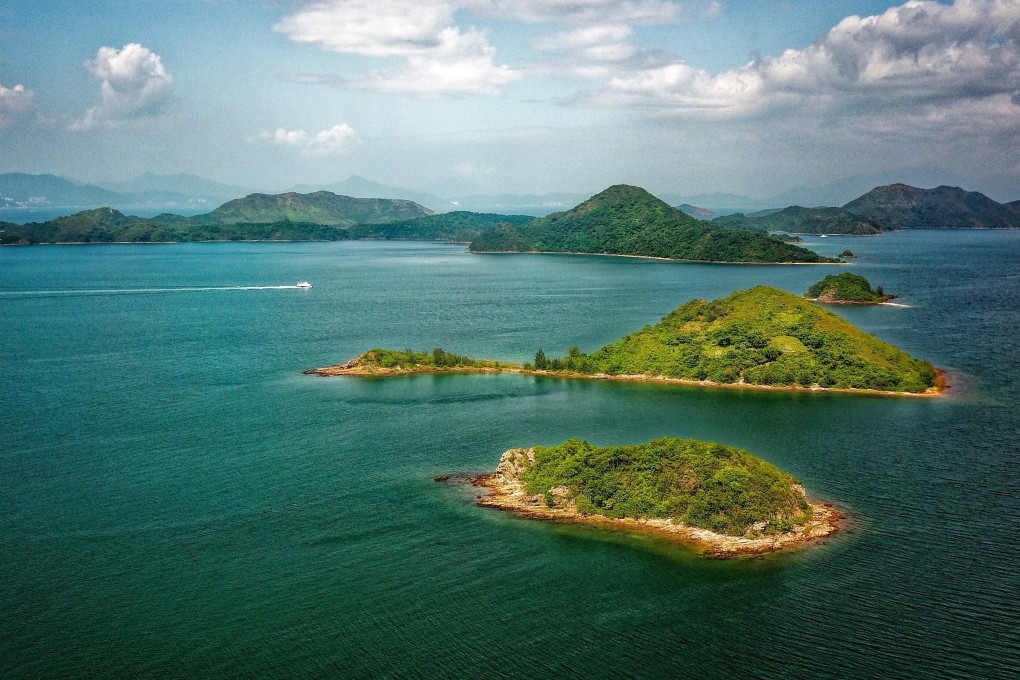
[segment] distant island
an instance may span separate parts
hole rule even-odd
[[[807,208],[799,206],[792,206],[778,210],[765,210],[746,215],[738,213],[717,218],[710,223],[722,226],[755,228],[770,232],[775,231],[802,234],[879,235],[883,233],[883,224],[873,219],[855,214],[842,208],[834,207]]]
[[[447,372],[511,372],[588,379],[661,381],[700,386],[815,391],[827,390],[908,396],[937,396],[945,387],[938,372],[929,362],[914,358],[853,326],[843,318],[793,294],[767,286],[760,286],[709,302],[695,299],[669,313],[655,326],[647,326],[587,355],[574,346],[562,357],[549,359],[540,348],[533,363],[516,364],[474,359],[437,349],[427,352],[373,349],[343,364],[305,371],[319,376],[383,376]]]
[[[477,253],[559,253],[625,255],[708,262],[743,263],[834,263],[839,261],[755,231],[714,226],[696,219],[662,201],[639,187],[616,184],[570,210],[552,214],[521,225],[499,225],[471,241],[470,250]]]
[[[798,480],[745,451],[715,443],[665,437],[635,446],[597,447],[575,438],[553,447],[536,447],[505,451],[494,475],[483,475],[471,481],[490,490],[477,504],[509,510],[534,518],[593,522],[636,530],[651,531],[697,545],[715,558],[762,553],[800,545],[836,532],[841,514],[826,505],[809,502]]]
[[[942,186],[932,189],[922,189],[902,184],[893,184],[878,187],[843,206],[844,210],[883,223],[886,229],[1010,229],[1020,228],[1020,201],[1001,204],[979,192],[967,191],[958,187]]]
[[[870,305],[881,304],[895,298],[894,294],[886,294],[881,286],[872,289],[871,284],[865,277],[847,272],[836,275],[829,275],[812,285],[807,292],[807,297],[816,302],[835,304],[857,304]]]

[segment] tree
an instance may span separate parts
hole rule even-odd
[[[537,370],[543,370],[547,369],[548,365],[548,361],[544,351],[539,349],[535,356],[535,360],[534,365]]]

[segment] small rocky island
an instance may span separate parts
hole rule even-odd
[[[713,301],[693,300],[669,313],[658,323],[638,330],[589,354],[573,346],[564,357],[549,358],[539,349],[533,363],[516,364],[474,359],[435,348],[431,353],[374,348],[345,363],[306,371],[315,375],[372,377],[447,372],[510,372],[569,378],[667,382],[707,387],[815,391],[831,390],[902,396],[938,396],[944,387],[939,373],[929,362],[918,359],[860,330],[841,317],[791,293],[763,285]]]
[[[836,275],[828,275],[808,288],[807,297],[813,301],[831,304],[874,305],[886,303],[897,296],[885,293],[881,285],[873,289],[870,282],[863,276],[846,272]]]
[[[836,532],[842,515],[829,505],[809,501],[798,480],[745,451],[716,443],[666,437],[635,446],[597,447],[576,438],[555,446],[512,449],[503,453],[495,474],[478,476],[472,482],[490,491],[477,504],[508,510],[533,518],[589,522],[651,532],[686,542],[717,558],[763,553],[805,544]]]

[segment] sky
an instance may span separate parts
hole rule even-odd
[[[0,172],[51,173],[86,182],[129,180],[143,173],[186,173],[264,191],[341,181],[351,175],[447,197],[472,193],[594,193],[616,182],[640,185],[653,192],[686,195],[724,191],[760,197],[860,176],[906,180],[920,168],[1001,200],[1020,200],[1020,0],[979,0],[886,2],[875,0],[177,0],[7,0],[0,5]]]

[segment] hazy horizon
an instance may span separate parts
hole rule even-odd
[[[13,0],[0,9],[5,48],[0,70],[0,172],[48,173],[91,184],[129,181],[144,173],[194,175],[259,191],[342,182],[351,175],[436,196],[564,193],[589,195],[617,182],[642,186],[657,195],[737,194],[762,199],[841,182],[952,184],[1005,201],[1020,199],[1020,0],[772,2],[636,0],[610,1],[505,0],[298,0],[145,2],[37,3]]]

